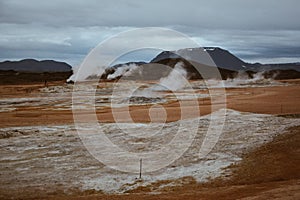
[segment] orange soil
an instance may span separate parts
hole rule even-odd
[[[300,89],[299,85],[292,85],[290,86],[282,86],[253,88],[244,88],[226,89],[227,97],[227,105],[218,105],[221,107],[225,107],[241,111],[268,114],[300,114]],[[44,105],[46,106],[34,107],[23,107],[11,112],[0,112],[0,127],[22,126],[33,125],[43,125],[50,124],[55,125],[60,124],[73,123],[73,113],[69,110],[51,110],[51,107]],[[167,113],[167,122],[176,121],[181,119],[181,109],[185,109],[188,113],[192,113],[186,117],[188,118],[198,117],[194,113],[194,106],[188,106],[188,101],[184,106],[180,106],[179,102],[170,102],[163,105]],[[150,106],[140,105],[142,106],[130,106],[130,115],[135,122],[150,122],[149,111]],[[33,86],[9,86],[0,86],[0,92],[3,97],[11,96],[13,92],[16,97],[25,97],[29,95],[23,91],[27,91],[29,87],[37,88],[40,87],[35,85]],[[104,122],[115,122],[111,108],[103,108],[101,109],[97,109],[97,116],[99,121]],[[209,114],[211,111],[211,104],[210,99],[198,100],[200,113],[199,116]],[[113,111],[120,116],[125,113],[124,108],[118,108]],[[125,117],[120,120],[125,122],[129,119]],[[87,113],[82,112],[80,115],[85,117]]]
[[[285,134],[279,136],[271,142],[245,155],[242,162],[231,167],[233,174],[226,180],[214,180],[206,184],[197,184],[191,177],[185,185],[181,186],[165,188],[161,194],[155,195],[151,195],[144,192],[149,190],[149,188],[139,188],[131,193],[122,195],[106,195],[91,191],[82,192],[76,191],[70,196],[62,195],[58,187],[56,194],[49,194],[29,189],[25,191],[0,191],[0,194],[6,194],[8,199],[13,197],[23,199],[120,199],[197,199],[300,199],[300,126],[291,129]],[[278,114],[300,114],[300,88],[298,84],[285,87],[249,88],[227,89],[227,107],[232,109],[259,113]],[[46,107],[27,107],[11,112],[4,112],[0,113],[0,127],[73,123],[72,111],[65,111],[43,110]],[[28,92],[35,91],[42,85],[27,85],[25,86],[0,86],[0,91],[1,97],[24,97],[28,96]],[[149,106],[133,106],[130,108],[132,117],[137,121],[146,122],[150,119],[148,115]],[[173,102],[163,105],[167,111],[168,116],[166,121],[174,121],[180,119],[180,110],[178,102]],[[114,122],[110,107],[96,111],[99,121]],[[200,112],[201,115],[211,113],[210,100],[203,101],[199,100]],[[188,106],[180,109],[194,109]],[[45,187],[40,189],[45,192]],[[118,112],[123,112],[120,108]]]

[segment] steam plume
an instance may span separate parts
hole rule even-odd
[[[184,64],[182,62],[178,62],[175,66],[173,70],[171,71],[167,77],[164,77],[160,79],[159,85],[165,87],[164,88],[156,88],[154,89],[158,90],[166,90],[164,89],[175,91],[181,89],[186,85],[187,81],[187,71],[183,68]]]

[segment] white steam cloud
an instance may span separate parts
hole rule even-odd
[[[154,88],[154,90],[169,90],[174,91],[184,88],[187,83],[187,72],[184,68],[184,64],[182,62],[178,62],[175,66],[173,70],[168,74],[168,76],[161,78],[159,84],[160,87],[158,88]]]
[[[214,88],[224,87],[228,88],[243,87],[253,87],[271,85],[281,85],[281,83],[274,80],[275,73],[273,77],[269,78],[265,78],[264,75],[264,71],[253,74],[253,78],[249,78],[248,74],[244,71],[239,71],[239,72],[236,77],[232,79],[228,79],[224,81],[216,80],[214,79],[206,80],[207,84]]]
[[[240,86],[243,85],[251,85],[251,84],[255,85],[260,84],[267,83],[271,81],[270,79],[265,79],[263,75],[263,72],[258,72],[255,74],[253,74],[253,78],[249,78],[247,73],[243,71],[239,71],[237,76],[235,78],[231,79],[227,79],[225,82],[226,87]]]
[[[187,71],[184,68],[184,63],[180,62],[178,62],[167,76],[160,79],[159,83],[151,87],[142,89],[136,90],[132,96],[135,97],[157,98],[161,98],[161,94],[157,91],[175,91],[184,88],[188,83],[187,75]]]
[[[72,81],[84,81],[88,79],[88,78],[93,76],[97,76],[103,73],[107,67],[103,66],[88,67],[84,70],[81,70],[79,74],[79,70],[80,66],[77,67],[73,67],[73,74],[68,78],[67,82]]]
[[[118,77],[122,76],[126,77],[129,76],[135,71],[139,68],[139,66],[135,64],[129,64],[127,65],[122,65],[122,66],[117,68],[115,72],[112,74],[108,75],[107,79],[111,80],[112,79],[118,78]]]

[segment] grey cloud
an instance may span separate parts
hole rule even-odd
[[[232,0],[212,0],[208,1],[194,0],[155,0],[149,1],[127,0],[88,0],[84,1],[74,0],[53,0],[49,1],[31,0],[0,0],[0,59],[33,57],[38,58],[50,58],[70,61],[73,64],[78,64],[87,53],[100,42],[122,31],[137,27],[157,26],[173,28],[186,34],[205,46],[220,46],[228,49],[244,59],[253,60],[263,58],[272,58],[287,57],[300,58],[300,24],[298,20],[300,16],[298,9],[300,5],[300,0],[254,0],[250,1]]]
[[[256,58],[278,58],[283,57],[300,58],[300,53],[299,49],[300,45],[300,30],[260,30],[262,31],[254,30],[205,30],[197,31],[193,29],[192,35],[206,39],[202,45],[206,46],[210,46],[210,44],[217,44],[222,47],[229,50],[233,53],[241,58],[252,61]]]
[[[138,27],[151,26],[185,25],[186,26],[195,26],[201,28],[217,28],[260,29],[298,29],[300,25],[298,22],[299,16],[298,9],[300,5],[300,1],[294,0],[277,1],[271,0],[255,0],[249,1],[231,0],[221,1],[217,0],[205,1],[189,0],[185,1],[175,0],[159,0],[145,1],[125,0],[127,1],[117,0],[113,1],[107,0],[103,0],[99,1],[95,0],[81,1],[77,0],[67,0],[61,1],[57,0],[47,1],[31,0],[23,1],[19,0],[2,1],[2,11],[0,15],[0,22],[13,23],[39,23],[51,26],[130,26]]]
[[[100,42],[112,35],[129,28],[124,27],[116,27],[112,28],[102,27],[89,27],[85,28],[75,27],[66,27],[64,28],[50,27],[39,25],[29,25],[21,24],[23,25],[9,24],[0,24],[0,35],[1,33],[0,42],[0,60],[15,58],[19,55],[19,58],[23,58],[30,57],[39,59],[48,57],[53,59],[57,58],[65,60],[72,60],[72,64],[78,65],[86,54]]]

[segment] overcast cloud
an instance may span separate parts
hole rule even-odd
[[[251,0],[246,1],[238,0],[212,0],[208,1],[194,0],[153,0],[149,1],[137,0],[55,0],[48,1],[34,0],[0,0],[0,60],[13,60],[25,58],[48,59],[54,59],[67,62],[73,65],[78,65],[89,51],[100,42],[120,32],[134,28],[151,26],[172,28],[189,36],[203,46],[219,46],[227,49],[246,61],[253,62],[257,61],[264,62],[292,62],[300,60],[300,14],[298,10],[300,6],[300,0]],[[154,55],[148,54],[140,55],[138,59],[148,60]],[[161,40],[167,40],[167,36]]]

